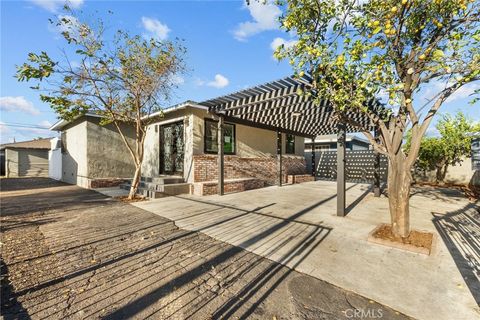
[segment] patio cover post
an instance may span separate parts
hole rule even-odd
[[[278,182],[278,186],[282,187],[282,133],[279,131],[277,131],[277,160]]]
[[[218,115],[218,130],[217,128],[218,136],[217,144],[218,146],[217,148],[218,156],[217,160],[218,164],[218,182],[217,187],[218,195],[223,195],[224,193],[224,119],[223,115]]]
[[[344,123],[337,123],[337,216],[345,216],[346,196],[345,170],[346,136],[346,127]]]
[[[312,139],[312,151],[311,158],[312,170],[312,174],[314,177],[315,179],[316,175],[316,166],[315,159],[316,155],[315,152],[315,136],[314,136],[310,139]]]
[[[380,197],[381,193],[380,184],[380,153],[374,150],[374,174],[373,189],[374,197]],[[377,127],[374,131],[375,138],[378,143],[379,137],[379,131]]]

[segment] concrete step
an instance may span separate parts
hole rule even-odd
[[[183,177],[179,176],[158,176],[156,177],[143,177],[141,178],[141,182],[147,183],[162,184],[172,184],[183,183],[184,181]]]
[[[168,196],[183,194],[190,194],[190,183],[161,184],[147,183],[142,182],[139,186],[137,193],[141,195],[145,196],[149,198],[158,198]],[[126,183],[119,186],[123,189],[129,190],[131,185],[130,183]]]

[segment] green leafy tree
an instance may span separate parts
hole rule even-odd
[[[139,36],[130,36],[127,32],[119,30],[108,38],[102,19],[90,24],[82,22],[70,9],[66,8],[68,15],[60,15],[50,22],[58,28],[69,45],[69,49],[73,49],[75,54],[63,53],[61,61],[55,61],[45,52],[29,54],[27,62],[16,68],[18,81],[39,80],[39,84],[31,88],[41,90],[41,100],[50,104],[60,118],[70,120],[87,113],[94,113],[103,117],[101,123],[103,125],[113,123],[131,155],[135,166],[135,170],[129,195],[130,199],[134,197],[139,184],[144,153],[144,142],[147,126],[156,120],[149,115],[162,109],[161,105],[169,99],[172,91],[176,86],[176,77],[185,70],[184,57],[185,49],[180,43],[167,41],[160,42],[155,39],[145,39]],[[126,135],[126,127],[135,131],[135,143],[130,142]],[[74,65],[71,61],[78,61]]]
[[[461,111],[454,116],[446,114],[437,122],[436,127],[440,134],[440,137],[424,137],[421,142],[420,148],[416,164],[416,168],[425,171],[436,170],[436,183],[443,183],[449,166],[452,166],[461,163],[465,157],[471,155],[471,146],[472,138],[476,135],[480,135],[480,123],[476,123],[466,117]],[[407,134],[407,141],[405,145],[405,151],[408,154],[411,143],[411,134]]]
[[[368,1],[346,0],[333,1],[327,0],[285,0],[280,2],[286,10],[281,20],[282,28],[299,39],[294,46],[279,46],[274,55],[280,59],[288,59],[298,77],[308,73],[313,79],[311,86],[304,93],[316,100],[328,99],[338,118],[355,126],[366,135],[375,150],[387,156],[389,161],[388,180],[388,193],[392,230],[396,236],[406,237],[410,233],[409,210],[410,187],[412,180],[411,169],[417,158],[421,141],[432,119],[447,98],[463,86],[480,79],[480,40],[479,19],[480,1],[462,0],[372,0]],[[378,127],[380,135],[378,143],[369,130],[347,116],[347,111],[357,112],[366,116]],[[388,113],[380,113],[367,107],[367,100],[380,93],[388,95]],[[425,104],[419,99],[418,90],[431,81],[442,85],[434,97]],[[412,132],[410,152],[406,155],[402,146],[408,127]]]

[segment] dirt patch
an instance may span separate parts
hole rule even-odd
[[[463,193],[469,200],[470,201],[476,201],[480,199],[480,188],[473,185],[468,186],[457,184],[449,183],[437,184],[439,183],[425,182],[418,181],[414,184],[417,186],[425,186],[440,189],[440,188],[457,190]]]
[[[392,233],[391,225],[382,224],[373,231],[370,235],[369,240],[378,243],[412,251],[420,253],[425,253],[430,254],[432,248],[433,240],[433,235],[432,233],[414,230],[411,231],[408,237],[404,238],[396,236]]]
[[[129,199],[128,196],[118,196],[113,198],[116,199],[122,202],[127,203],[137,202],[146,201],[148,200],[148,198],[138,195],[134,195],[136,196],[132,199]]]

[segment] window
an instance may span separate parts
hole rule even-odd
[[[288,154],[294,154],[295,152],[295,136],[290,134],[287,134],[286,137],[286,144],[285,153]]]
[[[205,119],[204,149],[206,153],[217,153],[218,151],[217,145],[218,135],[218,121],[209,120]],[[224,123],[224,154],[235,154],[235,125],[227,123]]]
[[[328,145],[316,145],[315,148],[316,151],[328,151],[330,150],[330,146]]]

